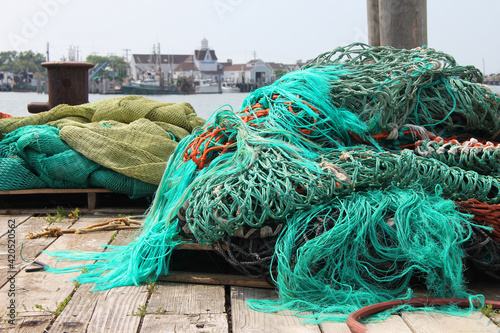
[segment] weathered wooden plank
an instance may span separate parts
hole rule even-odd
[[[386,320],[374,323],[370,323],[366,325],[368,332],[381,333],[397,333],[401,332],[404,333],[409,332],[409,333],[413,332],[410,329],[399,315],[392,315]],[[349,333],[350,331],[346,323],[342,323],[328,322],[324,322],[320,324],[322,333]]]
[[[407,333],[405,332],[411,333],[412,331],[408,326],[404,320],[398,315],[392,315],[385,320],[380,322],[374,323],[370,323],[366,324],[368,332],[381,333]]]
[[[496,313],[491,315],[492,317],[490,319],[492,323],[498,326],[499,326],[499,333],[500,331],[500,313]]]
[[[78,207],[81,214],[87,213],[91,212],[91,213],[114,214],[118,215],[119,214],[134,214],[141,215],[145,212],[147,208],[122,207],[118,208],[109,207],[97,208],[93,210],[87,209],[89,208]],[[53,212],[53,209],[41,208],[36,208],[32,209],[0,209],[0,215],[17,214],[40,214],[49,213]]]
[[[68,280],[78,273],[58,274],[53,274],[44,271],[29,273],[23,270],[18,273],[15,277],[15,297],[16,311],[19,317],[29,316],[32,315],[36,316],[40,315],[40,310],[36,309],[35,305],[39,305],[45,309],[54,311],[60,303],[72,293],[75,287],[74,282]],[[100,244],[107,243],[114,231],[82,234],[66,234],[60,237],[51,244],[47,249],[49,251],[66,250],[89,251],[103,250]],[[66,267],[75,265],[75,262],[57,262],[56,259],[42,252],[36,259],[54,267]],[[6,285],[0,289],[0,315],[3,316],[7,313],[7,306],[12,298],[8,296],[9,290],[9,285]],[[73,226],[77,228],[82,228],[91,224],[108,220],[110,218],[105,216],[97,217],[83,217]],[[16,325],[21,325],[20,321],[16,321]],[[79,263],[91,263],[91,261],[87,261]]]
[[[41,314],[34,316],[18,316],[16,319],[16,324],[14,325],[8,323],[1,320],[0,323],[0,331],[7,333],[35,333],[44,332],[44,330],[50,323],[53,315],[47,315]]]
[[[420,311],[416,312],[402,312],[402,318],[414,333],[434,332],[440,332],[445,333],[450,332],[493,332],[498,333],[500,330],[498,326],[497,326],[486,317],[479,312],[475,312],[465,317],[454,316],[435,312],[424,312]]]
[[[149,301],[147,310],[148,314],[160,312],[166,314],[220,314],[225,313],[225,291],[224,286],[203,285],[174,283],[168,283],[158,282],[158,287],[152,295]]]
[[[189,283],[200,284],[223,285],[228,285],[249,287],[262,288],[269,288],[273,289],[274,287],[267,283],[266,281],[254,279],[243,275],[227,274],[202,273],[198,272],[183,272],[173,271],[164,276],[159,277],[159,281]]]
[[[50,330],[51,333],[69,333],[86,332],[93,315],[99,316],[101,314],[96,314],[94,311],[98,300],[106,291],[92,292],[93,284],[85,284],[79,286],[64,310],[57,318],[53,324]],[[113,245],[124,245],[130,241],[134,231],[132,230],[123,230],[115,232],[112,237],[111,235]]]
[[[31,239],[24,237],[31,232],[36,233],[41,231],[43,227],[47,225],[47,221],[40,217],[31,217],[23,223],[18,225],[15,230],[15,260],[14,267],[10,267],[9,257],[8,252],[9,238],[5,235],[0,238],[0,287],[6,283],[7,276],[15,275],[25,263],[21,258],[21,248],[22,250],[22,255],[25,260],[32,260],[36,257],[45,249],[57,239],[44,237],[35,239]],[[54,224],[63,229],[67,229],[70,225],[69,219],[64,219],[64,220]]]
[[[213,247],[203,245],[198,243],[181,243],[174,248],[174,250],[196,250],[209,251],[213,251]],[[221,248],[224,250],[228,249],[226,245],[222,245],[222,247],[218,245],[215,245],[215,247],[220,249]]]
[[[231,287],[231,304],[232,326],[234,333],[247,332],[268,332],[285,333],[320,332],[319,325],[302,324],[303,319],[296,317],[290,312],[286,311],[275,313],[264,313],[252,310],[248,306],[246,302],[249,299],[274,299],[276,295],[275,291],[262,289],[239,287]]]
[[[26,221],[30,216],[30,214],[17,214],[13,215],[0,215],[0,238],[5,236],[9,229],[11,229],[9,221],[14,221],[13,225],[18,226],[22,223]],[[0,248],[0,252],[4,251],[4,247]]]
[[[183,243],[178,245],[173,249],[176,250],[198,250],[209,251],[213,251],[213,249],[209,246],[202,245],[198,243]]]
[[[57,317],[50,330],[51,333],[72,333],[85,332],[87,328],[95,308],[96,302],[100,295],[99,292],[93,292],[89,291],[93,288],[93,284],[86,284],[78,287],[76,291],[62,313]]]
[[[106,332],[117,333],[124,332],[122,333],[137,332],[141,319],[139,307],[145,306],[148,297],[147,286],[128,286],[126,287],[119,287],[99,292],[98,298],[95,304],[94,310],[86,331],[88,333],[101,333]]]
[[[350,333],[350,330],[345,322],[324,322],[319,325],[322,333]]]
[[[145,315],[140,332],[145,333],[169,332],[176,333],[228,333],[228,327],[227,316],[224,314],[195,314],[190,315]]]
[[[79,193],[112,193],[110,190],[102,188],[70,189],[61,189],[43,188],[38,189],[14,190],[4,191],[0,191],[0,195],[11,195],[34,194],[58,194]]]

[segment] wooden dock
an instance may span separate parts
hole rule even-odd
[[[75,263],[59,262],[41,251],[74,250],[103,251],[101,244],[121,245],[130,241],[134,234],[132,230],[111,231],[77,234],[65,234],[57,238],[43,238],[31,239],[24,237],[29,233],[38,233],[48,223],[43,217],[29,214],[0,215],[0,315],[2,319],[0,326],[1,332],[100,332],[126,333],[167,332],[287,332],[350,332],[345,323],[323,323],[319,325],[303,325],[301,319],[287,312],[269,314],[257,312],[247,308],[246,299],[276,298],[276,292],[263,281],[256,281],[240,276],[177,272],[153,285],[146,285],[138,287],[123,287],[91,293],[92,284],[76,285],[71,279],[77,273],[53,274],[43,271],[27,272],[20,257],[21,244],[23,258],[27,260],[37,260],[51,266],[66,267]],[[405,313],[394,315],[385,321],[368,325],[370,332],[500,332],[500,327],[479,311],[464,318],[434,313]],[[118,215],[87,213],[72,226],[68,218],[56,223],[60,228],[81,228],[118,217]],[[500,288],[497,283],[472,286],[474,290],[484,293],[487,299],[500,301]],[[9,239],[15,239],[15,262],[9,260]],[[15,320],[9,323],[9,307],[15,305]],[[203,248],[196,251],[209,251]],[[495,320],[500,321],[498,314]]]

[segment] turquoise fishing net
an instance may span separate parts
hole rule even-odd
[[[48,125],[40,125],[38,126],[24,126],[8,134],[0,143],[0,190],[13,190],[43,188],[82,188],[95,187],[106,188],[116,193],[128,194],[133,199],[152,195],[156,191],[156,186],[119,174],[92,161],[73,149],[59,137],[59,129]]]
[[[277,302],[251,303],[260,310],[277,310],[312,311],[315,319],[343,320],[346,314],[365,305],[387,300],[411,297],[413,283],[424,285],[431,295],[439,297],[472,297],[466,290],[463,260],[466,256],[462,246],[471,236],[470,216],[458,212],[453,201],[473,198],[490,203],[499,203],[498,179],[490,175],[450,166],[435,158],[419,156],[401,146],[423,139],[458,131],[481,135],[481,139],[493,137],[498,127],[500,98],[479,84],[482,80],[479,70],[458,66],[451,56],[431,49],[399,50],[354,44],[322,55],[304,69],[284,76],[273,84],[251,93],[237,112],[223,108],[215,112],[202,128],[197,128],[179,143],[171,156],[140,235],[131,244],[103,253],[60,252],[52,254],[68,260],[99,259],[77,278],[79,282],[93,282],[97,290],[142,283],[168,273],[172,249],[188,237],[193,241],[208,245],[216,245],[242,235],[261,234],[265,230],[271,230],[271,236],[261,237],[275,252],[267,264],[268,276],[274,278],[280,297]],[[81,270],[83,265],[58,271]],[[324,313],[338,313],[340,317],[328,316]]]
[[[468,298],[469,294],[465,292],[463,273],[464,252],[461,246],[470,236],[467,216],[456,211],[454,203],[435,194],[423,191],[417,187],[408,189],[377,190],[354,193],[348,196],[335,198],[326,204],[317,206],[307,211],[299,211],[287,219],[286,227],[277,241],[273,264],[277,266],[274,279],[279,287],[280,301],[253,301],[249,304],[255,309],[273,311],[280,309],[292,309],[296,311],[313,313],[310,317],[325,320],[328,313],[343,314],[343,320],[350,313],[366,305],[393,299],[408,298],[412,297],[411,284],[419,284],[436,297]],[[319,224],[324,233],[316,234]],[[335,320],[341,319],[336,315]]]

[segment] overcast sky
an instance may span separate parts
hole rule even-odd
[[[69,46],[78,47],[83,61],[88,54],[125,56],[127,48],[129,53],[151,53],[153,44],[160,43],[162,53],[192,54],[194,49],[199,48],[202,39],[207,38],[210,47],[214,49],[219,60],[233,59],[233,63],[240,63],[252,60],[255,56],[266,61],[294,63],[299,59],[307,60],[341,45],[346,45],[355,41],[367,42],[367,27],[366,0],[330,0],[326,1],[278,0],[115,0],[0,0],[2,10],[0,51],[16,50],[21,51],[30,49],[45,54],[48,41],[50,46],[50,60],[54,61],[68,55]],[[451,54],[462,65],[474,65],[487,74],[500,72],[500,0],[428,0],[428,45]]]

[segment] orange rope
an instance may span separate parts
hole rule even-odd
[[[0,119],[8,118],[12,118],[13,116],[10,115],[5,113],[0,112]]]
[[[212,122],[204,126],[205,131],[189,143],[184,154],[184,161],[193,160],[197,165],[201,169],[208,165],[213,158],[208,153],[219,150],[219,154],[225,153],[234,142],[235,138],[229,139],[226,133],[227,128],[213,127]],[[253,122],[258,119],[269,115],[270,108],[264,109],[262,103],[255,103],[238,112],[237,113],[243,121],[253,127],[258,127],[259,125]],[[308,136],[314,133],[317,128],[312,126],[312,129],[297,128],[299,131]],[[294,111],[291,101],[283,103],[289,105],[288,110],[296,116],[302,110]],[[317,108],[305,101],[301,101],[308,106],[317,114],[321,114]],[[274,94],[270,99],[276,100],[280,95]],[[316,123],[315,118],[312,122]]]
[[[460,207],[468,213],[473,214],[473,220],[482,224],[487,225],[493,227],[493,230],[491,236],[495,241],[500,242],[500,204],[491,204],[483,203],[475,199],[470,199],[465,201],[457,202],[458,206]]]

